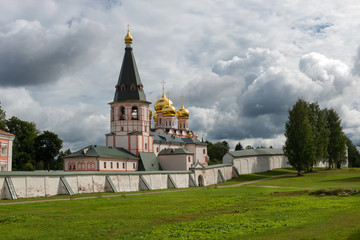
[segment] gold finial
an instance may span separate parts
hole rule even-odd
[[[166,82],[163,80],[161,81],[163,92],[162,97],[164,97],[164,91]]]
[[[184,96],[182,94],[181,99],[181,108],[183,108],[183,100]]]
[[[129,43],[132,44],[133,39],[131,35],[130,36],[129,25],[128,23],[128,29],[127,34],[124,39],[125,39],[125,43]]]
[[[168,99],[169,99],[168,104],[169,106],[170,104],[170,93],[171,92],[167,91]]]

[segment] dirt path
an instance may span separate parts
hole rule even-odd
[[[24,204],[31,203],[48,202],[63,201],[67,201],[85,199],[106,198],[110,197],[114,197],[129,196],[137,195],[154,194],[161,193],[176,192],[185,191],[198,190],[195,188],[188,189],[190,188],[188,188],[186,189],[171,190],[165,191],[153,191],[149,192],[129,193],[122,193],[110,195],[106,195],[78,197],[64,198],[36,200],[32,201],[10,202],[0,202],[0,206],[3,205],[11,205]],[[240,183],[231,185],[219,186],[216,187],[218,188],[238,187],[240,186],[247,185],[263,181],[289,176],[293,175],[295,173],[289,173],[287,174],[279,175],[271,177],[250,181]],[[297,187],[291,187],[269,186],[258,186],[254,185],[254,187],[281,188],[295,188]],[[298,189],[302,189],[304,188],[296,188]]]

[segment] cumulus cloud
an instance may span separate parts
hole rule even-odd
[[[13,22],[8,24],[0,30],[0,85],[5,86],[16,86],[37,85],[46,84],[57,81],[62,75],[77,71],[86,66],[93,60],[100,49],[100,44],[104,39],[105,30],[101,24],[87,19],[77,19],[70,22],[66,25],[55,26],[51,28],[46,28],[38,20],[30,21],[19,19]]]

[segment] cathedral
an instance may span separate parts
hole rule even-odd
[[[106,146],[91,145],[69,155],[64,160],[64,171],[147,171],[170,170],[188,170],[198,164],[206,166],[208,162],[207,148],[207,144],[198,140],[196,135],[189,129],[189,111],[183,106],[183,98],[181,101],[181,107],[177,111],[172,102],[165,94],[165,85],[163,80],[162,95],[154,105],[154,115],[150,109],[151,102],[147,102],[144,90],[136,64],[132,46],[133,39],[128,30],[125,40],[125,52],[117,84],[115,86],[115,93],[113,101],[109,103],[110,107],[110,133],[106,134]]]

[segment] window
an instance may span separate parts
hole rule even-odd
[[[188,159],[188,162],[191,162],[191,157],[189,155]]]
[[[119,121],[120,120],[125,120],[125,108],[124,107],[120,107]]]
[[[158,148],[157,146],[156,151],[159,152],[159,147]]]
[[[130,89],[131,91],[135,91],[136,89],[136,88],[135,84],[131,84]]]
[[[123,169],[125,169],[125,163],[123,163]]]
[[[136,107],[132,107],[132,115],[131,113],[132,120],[138,120],[138,108]]]
[[[120,88],[121,88],[121,91],[125,91],[125,84],[122,84]]]
[[[104,162],[104,168],[106,168],[106,162]]]
[[[145,149],[147,149],[148,145],[147,147],[147,143],[145,143]]]
[[[133,169],[137,168],[136,167],[136,164],[134,162],[133,164]]]
[[[7,154],[7,145],[3,144],[1,146],[1,156],[6,156]]]
[[[119,169],[119,163],[117,161],[117,169]]]
[[[113,162],[111,162],[111,163],[110,166],[111,164],[111,169],[113,169]]]
[[[203,150],[203,154],[205,154],[206,150],[204,148]]]
[[[124,127],[121,127],[121,131],[124,131]]]
[[[159,118],[159,124],[161,124],[161,118]]]

